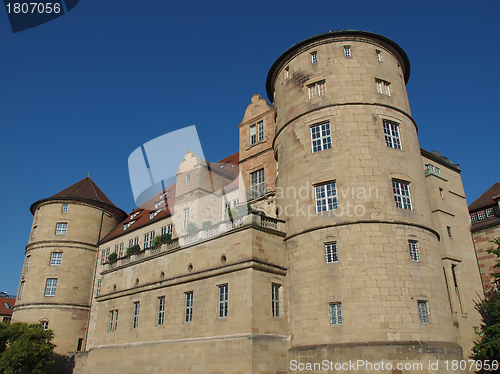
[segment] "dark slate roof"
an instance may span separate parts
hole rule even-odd
[[[498,199],[500,192],[500,183],[498,181],[487,190],[479,197],[473,202],[468,207],[469,211],[473,211],[492,206],[497,204],[494,198]]]

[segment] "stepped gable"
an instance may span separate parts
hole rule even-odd
[[[475,201],[470,204],[468,208],[470,212],[491,206],[492,205],[496,205],[496,200],[500,199],[500,183],[498,181],[487,190],[479,197]]]

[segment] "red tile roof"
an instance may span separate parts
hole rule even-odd
[[[491,206],[497,204],[495,200],[500,194],[500,183],[498,181],[487,190],[479,197],[475,201],[470,204],[468,208],[470,212]]]
[[[13,311],[12,308],[14,307],[16,300],[15,298],[1,297],[0,295],[0,315],[3,316],[11,316]],[[9,308],[4,304],[9,304],[13,307],[11,308]]]
[[[173,214],[175,210],[175,190],[176,184],[174,183],[161,192],[156,195],[140,207],[135,209],[119,224],[107,235],[101,240],[100,245],[123,235],[129,233],[156,221],[160,220]],[[206,162],[211,171],[228,175],[229,177],[236,178],[224,189],[231,190],[237,186],[239,169],[238,167],[239,155],[239,151],[215,163]],[[161,201],[161,194],[167,193],[164,204],[155,209],[155,203]],[[160,210],[161,210],[154,218],[150,219],[150,213]],[[133,221],[133,224],[125,230],[123,226]],[[139,213],[135,216],[133,215]]]

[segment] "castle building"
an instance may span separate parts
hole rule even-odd
[[[148,203],[125,215],[108,200],[89,179],[79,182],[91,185],[98,194],[84,197],[67,190],[31,206],[38,232],[28,245],[25,254],[34,258],[23,272],[14,319],[19,320],[48,320],[61,353],[83,350],[77,357],[81,373],[133,373],[140,367],[142,372],[259,373],[312,372],[303,368],[306,363],[320,372],[323,360],[339,364],[360,360],[391,363],[417,363],[419,372],[429,372],[428,361],[467,359],[481,321],[472,301],[483,291],[471,236],[469,217],[459,167],[438,153],[420,149],[416,124],[411,115],[406,87],[410,72],[409,59],[400,46],[385,37],[373,33],[348,30],[317,35],[292,46],[274,62],[265,83],[270,102],[254,94],[239,125],[240,151],[212,165],[188,150],[179,166],[175,182],[151,197]],[[52,253],[63,253],[59,268],[47,262]],[[67,223],[65,234],[58,234],[60,223]],[[67,213],[79,214],[70,220]]]
[[[495,266],[498,262],[497,255],[486,253],[487,250],[496,248],[496,244],[491,241],[500,238],[500,183],[497,182],[488,189],[479,197],[468,206],[472,225],[471,231],[478,258],[484,291],[487,296],[500,297],[500,284],[495,282],[495,277],[491,274],[500,272]]]

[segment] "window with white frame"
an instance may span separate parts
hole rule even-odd
[[[44,295],[47,296],[55,296],[56,292],[57,282],[57,278],[48,278],[46,282],[45,293]]]
[[[189,208],[185,208],[183,212],[184,213],[183,218],[183,228],[186,229],[188,225],[189,221]]]
[[[140,212],[138,211],[139,212],[132,213],[130,216],[130,218],[131,220],[135,218]]]
[[[412,210],[411,198],[410,193],[410,188],[409,183],[406,182],[393,180],[392,182],[394,198],[397,207],[401,209]]]
[[[102,281],[102,279],[98,279],[97,281],[96,290],[96,297],[100,296],[101,287]]]
[[[382,62],[381,52],[380,50],[376,50],[376,57],[378,62]]]
[[[133,315],[133,321],[132,328],[137,330],[139,317],[139,312],[140,302],[137,301],[137,302],[132,303],[134,304]]]
[[[111,332],[116,331],[117,327],[118,315],[118,311],[116,308],[116,310],[112,310],[110,311],[110,315],[109,332]]]
[[[487,219],[486,218],[486,214],[484,210],[480,210],[482,211],[478,211],[477,214],[479,220]]]
[[[311,139],[312,153],[314,153],[323,150],[332,148],[332,144],[330,124],[329,121],[325,123],[313,126],[310,129],[311,135]]]
[[[162,297],[158,297],[158,312],[157,325],[160,326],[164,324],[165,306],[165,296],[160,296]]]
[[[312,52],[311,55],[311,63],[313,63],[313,64],[318,62],[317,52]]]
[[[150,220],[156,217],[161,211],[161,209],[151,212],[150,213]]]
[[[337,244],[336,242],[332,242],[330,243],[325,243],[325,247],[326,263],[334,263],[338,261],[337,252]]]
[[[161,235],[164,235],[168,233],[172,238],[173,230],[173,226],[174,225],[170,224],[162,227],[161,228]]]
[[[349,45],[345,45],[347,46],[344,46],[344,56],[348,58],[352,57],[351,52],[351,47]]]
[[[402,149],[401,144],[401,142],[399,130],[399,125],[396,124],[386,120],[383,121],[384,134],[386,145],[388,148]]]
[[[337,203],[336,182],[326,184],[315,186],[316,213],[318,213],[332,210],[337,209]]]
[[[42,321],[40,322],[43,327],[44,330],[48,330],[49,322],[47,321]]]
[[[429,319],[428,302],[426,301],[418,301],[417,303],[418,307],[418,311],[420,323],[423,324],[429,324]]]
[[[162,199],[162,200],[155,202],[155,209],[157,209],[162,205],[164,204],[165,200]]]
[[[383,94],[388,95],[386,96],[391,96],[391,90],[390,86],[391,86],[390,82],[385,81],[380,79],[376,79],[376,84],[377,92]]]
[[[489,208],[485,210],[486,217],[489,218],[494,216],[494,208]]]
[[[187,175],[186,173],[185,180],[186,184],[190,182],[190,173],[188,173]]]
[[[193,314],[193,291],[190,291],[185,293],[186,297],[185,314],[185,322],[192,322]]]
[[[417,262],[419,261],[419,254],[418,245],[418,241],[414,240],[408,240],[409,250],[410,256],[412,261]]]
[[[67,213],[68,211],[69,205],[67,204],[63,204],[62,207],[62,213]]]
[[[257,142],[256,125],[251,125],[250,128],[250,143],[251,145],[256,143]]]
[[[105,253],[105,257],[104,261],[105,263],[108,259],[110,254],[110,248],[108,248],[110,247],[106,248]]]
[[[21,281],[18,295],[18,299],[21,299],[23,295],[25,285],[25,281]]]
[[[124,231],[128,229],[129,227],[135,223],[135,219],[134,221],[131,221],[125,224],[124,225],[123,227]]]
[[[250,176],[251,200],[262,196],[265,195],[266,191],[266,186],[264,176],[264,169],[260,169],[256,171],[251,173]]]
[[[105,254],[105,249],[102,249],[101,252],[101,257],[100,264],[103,265],[104,265],[106,261]]]
[[[224,285],[220,285],[218,286],[219,290],[219,312],[218,317],[221,318],[226,318],[228,314],[228,285],[226,284]]]
[[[119,258],[123,257],[124,247],[124,242],[123,242],[119,243],[118,257],[121,257]]]
[[[474,223],[478,221],[477,213],[471,213],[470,216],[471,222]]]
[[[67,229],[68,225],[67,223],[57,223],[56,226],[56,235],[65,235],[67,233]]]
[[[28,255],[26,256],[25,267],[28,268],[30,263],[31,255]]]
[[[257,124],[257,141],[261,142],[264,138],[264,126],[263,121],[259,121]]]
[[[308,91],[309,99],[314,98],[312,97],[320,96],[326,94],[327,90],[326,89],[326,82],[327,81],[324,80],[308,85]]]
[[[152,231],[144,234],[144,244],[143,248],[145,249],[153,246],[154,244],[155,232],[153,229]]]
[[[51,254],[50,265],[61,265],[63,252],[54,252],[52,253]]]
[[[280,290],[281,286],[282,285],[273,283],[272,286],[272,313],[274,318],[280,318],[281,316],[280,303]]]
[[[330,324],[332,326],[337,326],[342,325],[342,309],[341,304],[342,303],[339,302],[335,303],[331,303],[329,304]]]
[[[34,226],[32,230],[32,239],[34,239],[36,235],[37,230],[37,226]]]

